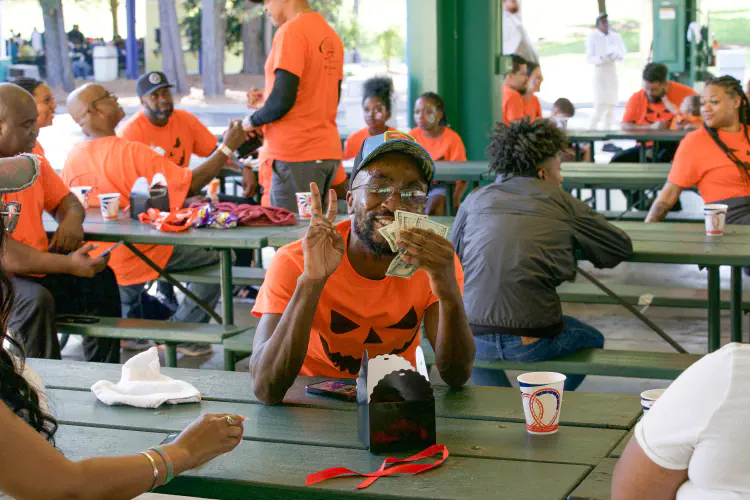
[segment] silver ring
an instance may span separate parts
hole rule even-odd
[[[230,424],[230,426],[234,425],[234,420],[231,416],[227,415],[225,418],[229,426]]]

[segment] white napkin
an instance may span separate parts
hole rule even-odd
[[[122,376],[118,384],[103,380],[94,384],[91,389],[98,399],[108,405],[126,405],[144,408],[156,408],[165,402],[171,404],[200,402],[201,398],[199,391],[189,383],[171,378],[160,374],[160,365],[157,348],[153,347],[135,356],[126,362],[122,368]]]

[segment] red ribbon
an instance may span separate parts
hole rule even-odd
[[[375,482],[379,477],[397,474],[417,474],[440,466],[449,456],[449,451],[445,445],[436,444],[429,447],[423,451],[410,457],[403,459],[399,459],[392,457],[387,457],[381,466],[376,472],[370,473],[359,473],[343,467],[337,467],[331,468],[311,474],[306,477],[306,487],[335,477],[347,475],[363,476],[368,478],[357,486],[358,489],[366,488]],[[442,458],[435,462],[428,464],[409,464],[399,465],[386,469],[388,465],[397,463],[412,462],[428,458],[442,453]]]

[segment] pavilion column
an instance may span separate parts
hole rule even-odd
[[[136,16],[136,0],[126,0],[127,37],[126,42],[126,77],[129,79],[138,79],[138,43],[135,32]]]

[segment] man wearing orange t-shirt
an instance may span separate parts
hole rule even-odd
[[[512,55],[512,71],[505,76],[502,92],[502,111],[503,121],[507,124],[520,119],[528,115],[525,103],[522,95],[527,89],[529,77],[527,70],[527,62],[521,57],[516,55]]]
[[[263,129],[265,154],[272,163],[271,204],[295,212],[297,208],[295,193],[307,191],[310,182],[316,182],[326,193],[339,169],[342,152],[336,117],[343,76],[343,45],[337,34],[320,14],[313,11],[306,0],[265,0],[264,9],[274,25],[278,27],[273,39],[272,49],[265,64],[265,89],[262,108],[253,110],[245,120],[245,130],[250,134]]]
[[[43,155],[40,159],[39,176],[31,186],[19,192],[4,195],[4,203],[20,203],[21,212],[14,231],[6,243],[7,247],[3,257],[4,268],[14,274],[11,278],[15,291],[9,330],[18,334],[28,356],[61,359],[60,347],[55,326],[55,316],[65,314],[88,314],[113,317],[120,317],[120,303],[114,274],[107,266],[107,258],[89,258],[93,245],[83,245],[83,208],[54,171]],[[35,145],[39,129],[37,122],[38,111],[32,95],[20,87],[10,84],[0,84],[0,157],[11,157],[21,153],[31,152]],[[119,363],[119,340],[83,337],[84,357],[91,361]],[[58,220],[58,229],[49,241],[41,218],[46,210]]]
[[[396,242],[400,250],[396,254],[377,230],[392,223],[397,210],[424,214],[428,188],[434,177],[434,164],[426,150],[397,131],[367,138],[354,163],[347,200],[351,220],[336,224],[336,194],[330,191],[327,215],[323,215],[321,196],[316,184],[311,184],[313,218],[305,238],[280,249],[273,258],[252,313],[261,318],[257,329],[250,366],[256,397],[267,405],[279,403],[298,375],[350,378],[357,377],[364,350],[371,356],[396,353],[415,365],[415,351],[420,342],[419,327],[423,322],[426,335],[436,352],[436,365],[444,381],[455,387],[464,384],[470,376],[475,348],[462,300],[463,274],[451,243],[433,232],[417,228],[402,230]],[[420,268],[409,279],[385,275],[395,256]]]
[[[631,96],[627,103],[622,122],[623,130],[638,130],[649,129],[660,130],[669,129],[675,116],[679,113],[679,108],[686,97],[697,94],[692,88],[674,81],[668,81],[668,69],[664,64],[656,63],[650,63],[645,66],[643,73],[643,88]],[[640,162],[640,145],[615,154],[611,162]],[[659,156],[655,161],[664,162],[671,162],[678,144],[662,146]]]
[[[176,210],[190,203],[188,196],[197,193],[216,176],[231,154],[246,138],[239,121],[233,122],[225,134],[224,142],[204,163],[192,170],[179,167],[143,144],[116,137],[115,128],[125,115],[115,96],[98,84],[86,84],[68,96],[68,110],[89,140],[76,144],[70,151],[62,174],[63,180],[68,186],[79,185],[92,186],[91,205],[99,206],[98,194],[119,193],[125,205],[137,178],[145,177],[149,183],[157,173],[163,175],[167,182],[170,210]],[[114,271],[120,288],[123,317],[140,317],[141,296],[145,283],[158,278],[156,272],[125,247],[119,247],[112,251],[110,264]],[[218,254],[215,250],[159,245],[136,245],[140,250],[159,267],[169,271],[187,270],[218,262]],[[176,321],[189,322],[207,322],[210,317],[191,300],[186,298],[171,318]],[[200,299],[213,307],[218,301],[220,290],[218,285],[192,283],[188,288]],[[210,352],[210,346],[197,346],[177,347],[182,354],[196,356]],[[101,244],[108,249],[112,244]]]

